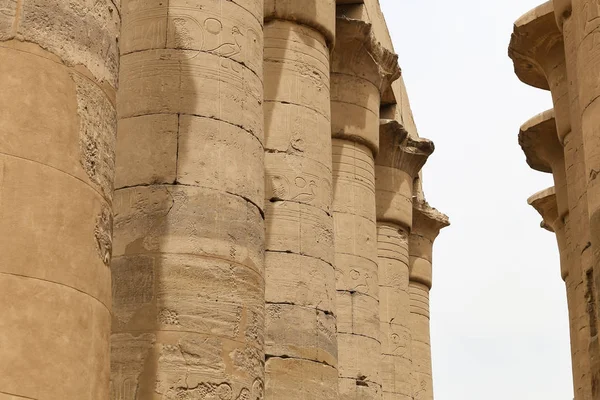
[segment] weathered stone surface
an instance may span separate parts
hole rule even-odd
[[[123,38],[118,109],[120,118],[119,171],[124,180],[122,189],[115,193],[115,249],[113,263],[113,291],[115,298],[112,361],[113,396],[114,400],[200,398],[241,399],[262,398],[264,377],[264,202],[263,93],[262,75],[263,55],[262,9],[257,1],[173,0],[168,2],[128,0],[123,2]],[[131,171],[137,166],[144,166],[141,172]]]
[[[112,249],[112,201],[116,123],[114,100],[118,61],[116,44],[119,28],[119,16],[110,1],[89,2],[76,0],[55,2],[33,0],[25,2],[1,1],[0,7],[0,159],[0,300],[5,306],[0,314],[0,392],[5,397],[38,399],[52,398],[89,400],[108,397],[109,379],[109,346],[111,297],[109,267]]]
[[[336,3],[331,0],[316,0],[302,3],[276,0],[266,0],[265,5],[265,142],[266,250],[266,289],[267,317],[265,351],[268,364],[274,363],[275,368],[266,367],[266,398],[276,400],[284,397],[291,400],[309,397],[336,399],[338,394],[336,379],[338,352],[336,329],[333,219],[331,215],[332,197],[332,181],[330,119],[330,61],[329,57]],[[288,364],[303,377],[299,382],[292,382],[288,372],[281,369],[284,364]],[[318,386],[334,384],[327,388]]]

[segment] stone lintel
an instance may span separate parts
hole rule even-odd
[[[509,57],[513,60],[515,73],[521,81],[531,86],[550,91],[551,84],[546,76],[565,60],[563,37],[556,23],[552,1],[548,1],[543,4],[531,10],[518,19],[514,25],[514,29],[509,46]]]
[[[370,23],[361,20],[338,17],[336,23],[336,43],[332,60],[332,73],[344,74],[364,79],[370,82],[384,95],[393,81],[399,78],[402,73],[398,63],[398,56],[381,45],[376,38]]]
[[[552,174],[555,163],[560,162],[564,156],[564,151],[562,146],[559,142],[553,108],[539,114],[532,118],[521,126],[519,134],[519,143],[526,156],[526,161],[531,168],[538,171]]]
[[[536,209],[543,219],[540,225],[542,228],[555,233],[555,224],[559,217],[555,187],[550,187],[534,194],[528,200],[529,205]]]
[[[295,22],[312,28],[323,34],[330,49],[335,42],[336,20],[336,4],[335,0],[264,0],[264,19],[265,23],[275,19],[284,20]]]
[[[434,143],[430,140],[416,137],[416,138],[409,137],[403,126],[397,120],[380,120],[380,149],[376,159],[376,165],[398,169],[405,172],[414,179],[422,168],[435,149]]]

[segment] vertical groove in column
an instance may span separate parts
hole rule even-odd
[[[118,63],[117,39],[120,26],[118,11],[109,0],[96,1],[93,6],[82,0],[30,0],[4,2],[0,15],[0,219],[0,301],[3,305],[0,314],[0,393],[9,393],[17,397],[37,399],[47,398],[89,400],[109,397],[109,344],[111,299],[109,266],[112,248],[112,200],[116,127],[115,97]]]
[[[340,399],[382,399],[381,353],[375,191],[375,156],[379,148],[379,111],[382,93],[400,74],[396,56],[383,48],[375,39],[369,24],[362,21],[337,18],[336,41],[332,65],[332,124],[331,129],[333,140],[333,208],[335,239],[335,258],[337,297]]]
[[[337,400],[337,373],[338,353],[336,331],[333,220],[331,214],[332,189],[330,120],[330,47],[335,28],[335,2],[331,0],[311,0],[300,2],[271,0],[265,3],[265,106],[265,136],[266,270],[265,397],[272,400],[285,399],[291,400],[312,398]]]
[[[264,159],[263,136],[263,2],[259,0],[218,1],[214,0],[123,0],[122,57],[118,105],[119,131],[115,201],[115,246],[112,268],[113,272],[112,399],[123,400],[158,398],[172,399],[205,396],[229,399],[262,398],[264,371]]]
[[[434,400],[431,358],[429,293],[432,286],[432,260],[433,244],[441,229],[450,225],[448,217],[431,207],[426,203],[414,203],[412,231],[409,240],[409,252],[410,256],[409,263],[410,277],[409,288],[411,308],[410,324],[412,336],[413,374],[411,378],[413,386],[413,397],[425,400]]]

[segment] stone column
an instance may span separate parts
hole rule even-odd
[[[571,35],[562,35],[557,26],[552,2],[547,2],[528,12],[516,22],[509,52],[515,63],[515,73],[525,83],[535,87],[550,90],[553,98],[559,142],[563,145],[567,183],[569,188],[567,195],[569,211],[566,235],[570,244],[567,249],[569,259],[571,259],[573,286],[579,293],[574,296],[573,307],[577,327],[577,356],[573,358],[574,367],[580,371],[578,376],[574,376],[576,399],[591,399],[590,357],[589,342],[595,328],[595,307],[590,302],[593,297],[593,277],[591,262],[589,220],[587,214],[586,185],[584,178],[584,166],[580,118],[573,115],[578,114],[579,106],[578,99],[570,88],[576,78],[575,64],[571,61],[572,57],[565,57],[565,48],[570,52],[568,42],[573,40]],[[566,12],[561,8],[561,15]]]
[[[264,213],[263,84],[263,2],[258,0],[219,1],[215,0],[123,0],[123,26],[121,40],[121,86],[118,99],[119,131],[115,201],[115,228],[113,270],[112,400],[210,398],[229,399],[262,398],[264,367],[263,337],[264,317]]]
[[[120,26],[120,10],[111,0],[87,1],[11,0],[0,3],[0,250],[0,397],[12,399],[107,399],[109,387],[109,347],[111,302],[109,265],[111,256],[112,202],[116,129],[115,97],[119,56],[117,42]]]
[[[396,56],[385,49],[377,42],[369,24],[363,21],[337,18],[336,42],[332,65],[331,86],[333,169],[333,211],[335,231],[336,304],[337,311],[339,359],[338,363],[340,399],[358,399],[362,400],[381,398],[381,347],[379,329],[379,310],[374,157],[379,148],[379,114],[381,94],[400,74]]]
[[[572,244],[569,240],[569,234],[572,230],[570,216],[568,208],[568,187],[566,180],[564,157],[563,149],[558,140],[553,110],[549,110],[531,119],[522,126],[519,135],[519,142],[526,156],[528,164],[532,169],[553,174],[555,185],[552,189],[541,192],[530,198],[529,202],[544,218],[543,227],[556,233],[559,247],[561,262],[561,276],[565,283],[569,313],[573,378],[574,389],[577,399],[584,398],[589,390],[589,383],[585,378],[590,373],[582,368],[581,358],[587,358],[587,342],[579,337],[579,331],[582,320],[579,316],[581,303],[584,297],[581,286],[581,277],[574,263]]]
[[[429,293],[432,286],[432,260],[433,244],[442,228],[449,226],[449,221],[447,216],[432,208],[425,202],[414,203],[412,231],[409,240],[409,251],[410,257],[409,261],[410,277],[409,287],[410,301],[410,326],[412,335],[413,385],[413,399],[418,400],[433,400],[433,386],[431,358]]]
[[[332,203],[330,80],[330,53],[335,33],[335,0],[284,1],[280,0],[266,0],[265,5],[265,104],[266,239],[265,270],[266,274],[265,389],[267,399],[337,399],[337,350],[335,304],[335,288]]]
[[[540,226],[544,229],[555,234],[557,241],[559,253],[561,277],[568,276],[568,271],[566,255],[566,248],[568,245],[565,234],[565,227],[561,217],[559,215],[556,191],[555,187],[550,187],[531,196],[528,200],[528,204],[534,208],[541,215],[542,219]],[[571,331],[574,329],[571,326]]]
[[[412,225],[413,197],[413,183],[422,167],[433,151],[433,144],[430,140],[406,138],[407,132],[396,120],[382,120],[380,127],[380,151],[376,159],[376,191],[379,295],[380,307],[380,325],[382,353],[382,388],[384,400],[413,400],[412,385],[410,378],[412,368],[409,281],[409,237]]]

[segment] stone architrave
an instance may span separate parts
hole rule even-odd
[[[412,226],[413,198],[413,183],[419,172],[435,148],[430,140],[407,138],[407,133],[399,122],[392,120],[382,120],[380,127],[380,150],[376,158],[375,176],[376,180],[377,232],[380,316],[382,392],[385,400],[413,400],[413,390],[410,378],[412,370],[412,361],[410,319],[409,271],[409,238]]]
[[[265,255],[266,302],[265,355],[265,399],[338,399],[338,388],[335,289],[333,217],[331,213],[332,193],[332,172],[330,82],[330,54],[335,34],[335,0],[309,0],[305,1],[267,0],[265,4],[265,49],[264,53],[265,123],[266,250]]]
[[[429,295],[432,285],[432,262],[433,244],[441,229],[450,225],[448,217],[430,206],[425,202],[414,202],[412,230],[409,240],[409,262],[410,280],[409,284],[410,304],[410,325],[412,337],[412,370],[413,398],[417,400],[433,400],[433,386],[431,356],[430,329],[430,314]]]
[[[264,370],[264,216],[263,76],[263,0],[220,1],[216,0],[122,0],[121,66],[118,105],[119,116],[115,202],[115,227],[113,263],[113,295],[114,303],[111,365],[112,389],[111,398],[115,400],[195,398],[236,399],[262,398]]]
[[[566,250],[571,261],[573,286],[579,291],[572,303],[577,329],[577,355],[573,357],[574,368],[578,371],[574,376],[575,395],[577,400],[582,399],[587,400],[592,398],[590,379],[590,360],[592,353],[589,347],[596,328],[596,309],[593,292],[593,275],[590,242],[589,220],[587,210],[587,189],[584,177],[585,166],[579,116],[573,117],[579,108],[578,99],[570,88],[576,68],[572,62],[567,62],[565,55],[565,40],[557,25],[552,1],[548,1],[525,14],[516,22],[508,54],[513,58],[516,74],[526,84],[543,89],[550,90],[553,98],[558,138],[564,149],[566,179],[569,189],[567,193],[569,211],[566,236],[571,244]]]
[[[377,242],[375,191],[375,166],[374,158],[379,148],[379,114],[381,95],[385,90],[400,74],[396,55],[383,48],[374,36],[371,25],[363,21],[343,18],[337,18],[335,49],[333,55],[331,81],[333,180],[333,208],[335,239],[336,296],[339,386],[341,400],[381,399],[381,353],[378,284]]]
[[[85,1],[26,0],[0,2],[0,302],[0,397],[13,399],[71,399],[92,400],[109,398],[109,348],[111,301],[110,263],[112,247],[112,201],[116,131],[115,101],[119,59],[117,39],[120,27],[119,10],[111,0]]]

